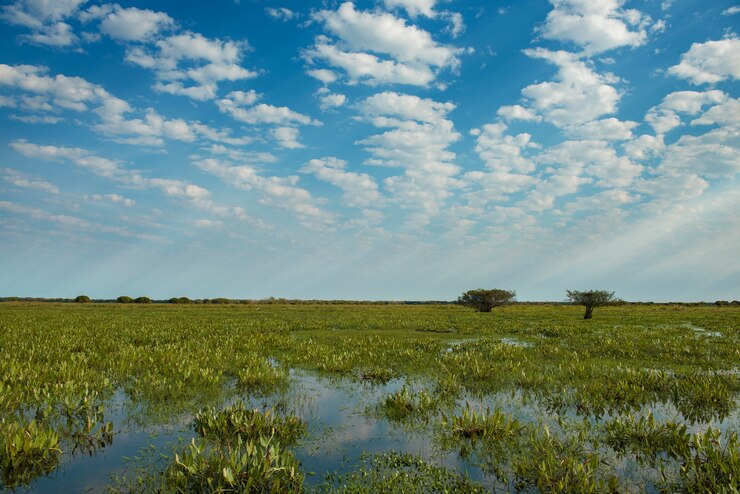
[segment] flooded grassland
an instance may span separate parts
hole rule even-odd
[[[623,306],[598,309],[593,320],[583,321],[580,306],[514,305],[483,313],[446,305],[210,305],[28,304],[0,303],[0,491],[67,492],[731,492],[740,490],[740,309],[732,307],[686,307],[678,305]]]

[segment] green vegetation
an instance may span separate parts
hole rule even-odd
[[[411,455],[392,452],[387,454],[362,457],[359,468],[345,475],[330,475],[318,491],[330,494],[370,494],[379,492],[404,494],[409,493],[427,494],[446,493],[473,494],[488,492],[484,487],[453,471],[432,465]]]
[[[596,319],[583,322],[581,309],[572,305],[505,304],[494,316],[453,305],[338,305],[282,304],[272,301],[264,304],[71,304],[3,303],[0,312],[0,489],[27,485],[60,467],[60,458],[95,454],[115,441],[121,426],[110,408],[118,402],[132,428],[185,423],[182,444],[161,459],[131,471],[131,477],[110,488],[122,491],[199,492],[298,492],[302,490],[337,492],[445,492],[487,489],[562,492],[591,492],[661,490],[668,492],[731,492],[739,487],[738,443],[740,383],[740,308],[731,306],[605,305]],[[433,438],[430,455],[423,458],[395,453],[367,457],[351,471],[337,461],[327,482],[315,486],[300,461],[330,433],[295,411],[300,398],[295,372],[338,386],[380,391],[367,403],[342,403],[367,420],[383,420],[391,431],[413,422],[418,437]],[[435,467],[432,456],[451,453],[470,468],[491,475],[479,486],[452,470]],[[635,474],[624,476],[624,463],[640,465]]]

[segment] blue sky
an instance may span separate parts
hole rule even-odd
[[[257,298],[272,296],[294,298],[448,300],[475,286],[516,289],[520,300],[562,300],[566,289],[608,288],[627,300],[711,300],[740,298],[740,246],[739,148],[740,6],[732,0],[587,0],[453,1],[431,0],[324,1],[96,2],[81,0],[17,0],[0,6],[0,295],[114,297],[121,295]]]

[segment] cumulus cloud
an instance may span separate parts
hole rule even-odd
[[[325,84],[329,84],[337,80],[339,76],[334,72],[330,70],[326,69],[312,69],[305,72],[310,76],[324,83]]]
[[[336,93],[327,93],[319,96],[321,110],[326,110],[340,107],[344,105],[346,101],[346,97],[344,94]]]
[[[75,44],[78,40],[77,36],[72,32],[71,26],[63,21],[77,12],[79,8],[86,0],[18,0],[10,4],[3,6],[0,12],[0,18],[8,23],[29,28],[32,32],[27,35],[23,35],[21,39],[37,44],[59,47],[65,47]]]
[[[271,17],[285,22],[293,20],[299,17],[299,14],[290,9],[286,7],[272,8],[274,7],[269,7],[264,10]]]
[[[323,10],[313,14],[313,19],[323,25],[326,31],[338,39],[333,40],[325,36],[318,36],[314,46],[302,52],[304,59],[310,64],[323,61],[346,72],[350,83],[362,82],[367,84],[398,83],[425,86],[435,80],[439,72],[444,69],[455,69],[459,64],[459,55],[463,50],[435,42],[429,33],[389,13],[356,10],[353,3],[345,2],[336,10]]]
[[[296,112],[286,107],[279,107],[262,103],[252,106],[257,100],[255,93],[246,93],[239,91],[230,93],[218,101],[217,105],[220,111],[229,115],[235,119],[250,124],[268,124],[283,125],[290,124],[313,125],[318,125],[321,123],[308,116]]]
[[[353,207],[366,208],[372,206],[378,206],[382,198],[376,182],[369,174],[346,171],[347,162],[334,157],[327,157],[319,159],[312,159],[301,168],[301,172],[310,174],[339,188],[343,191],[343,200],[346,205]]]
[[[638,122],[630,121],[622,121],[616,118],[608,118],[606,119],[596,120],[570,127],[565,130],[570,137],[587,140],[614,140],[618,141],[625,140],[629,140],[633,138],[632,129],[639,125]]]
[[[161,145],[164,138],[190,142],[198,138],[234,144],[245,143],[245,139],[231,137],[227,131],[213,129],[199,122],[165,118],[152,109],[146,110],[143,118],[132,118],[128,115],[137,111],[125,101],[112,95],[101,86],[78,77],[70,77],[60,74],[53,76],[47,74],[48,70],[44,67],[25,65],[11,66],[0,63],[0,87],[6,87],[12,90],[30,93],[34,96],[23,94],[18,99],[22,108],[37,112],[60,112],[64,111],[87,112],[97,116],[99,120],[93,127],[96,131],[124,142],[147,145]]]
[[[120,204],[126,207],[132,207],[137,203],[132,199],[127,198],[118,194],[93,194],[91,195],[86,195],[84,199],[89,201],[104,202],[109,202],[115,204]]]
[[[2,173],[2,177],[5,182],[17,187],[43,191],[52,194],[59,194],[59,189],[54,185],[44,180],[38,179],[18,170],[8,168],[0,169]]]
[[[154,51],[141,46],[128,47],[125,58],[128,62],[154,71],[157,79],[154,89],[161,92],[186,96],[192,99],[201,101],[216,98],[219,81],[235,81],[249,79],[257,76],[256,72],[243,68],[240,64],[246,44],[242,42],[209,39],[198,33],[186,32],[159,39],[154,44]]]
[[[406,11],[411,18],[414,18],[420,15],[431,18],[436,17],[436,12],[434,11],[434,7],[438,0],[383,0],[385,7],[389,9],[402,8]]]
[[[624,46],[639,46],[645,43],[647,39],[646,27],[652,22],[649,17],[634,9],[623,9],[624,0],[550,0],[554,8],[548,15],[544,24],[539,30],[544,38],[571,42],[583,48],[586,54],[594,54]]]
[[[271,130],[271,134],[281,147],[289,149],[297,149],[306,147],[298,141],[299,133],[299,129],[292,127],[278,127]]]
[[[543,118],[530,108],[526,108],[520,105],[511,105],[509,106],[501,106],[497,112],[497,115],[509,121],[520,120],[525,121],[540,122]]]
[[[104,4],[91,7],[81,14],[80,18],[84,22],[92,20],[99,20],[101,32],[116,40],[144,42],[149,40],[164,30],[175,26],[175,21],[166,13],[133,7],[124,8],[117,4]]]
[[[645,121],[651,125],[657,134],[663,134],[683,124],[681,114],[691,115],[695,115],[699,113],[704,106],[721,102],[725,100],[726,96],[722,91],[714,90],[704,92],[690,91],[679,91],[671,93],[665,96],[660,104],[652,108],[646,113]]]
[[[236,188],[248,191],[256,190],[260,195],[260,203],[294,212],[305,227],[324,228],[333,223],[333,217],[319,207],[316,200],[308,190],[297,186],[299,180],[297,176],[280,177],[274,176],[262,176],[254,167],[247,165],[239,165],[226,160],[210,158],[196,160],[194,164],[199,168],[218,177],[226,183]]]
[[[401,167],[405,169],[404,175],[388,177],[384,182],[385,187],[402,206],[421,210],[426,215],[436,213],[460,182],[456,177],[460,170],[454,163],[455,155],[448,147],[460,138],[447,114],[456,107],[450,102],[443,103],[411,95],[388,92],[372,95],[357,106],[363,118],[379,128],[388,130],[359,141],[373,156],[367,163],[380,166]]]
[[[17,140],[11,143],[11,148],[22,155],[32,158],[55,162],[67,162],[84,169],[94,174],[110,180],[115,183],[138,189],[152,189],[157,190],[165,196],[182,200],[201,210],[223,217],[232,217],[236,219],[248,221],[259,226],[265,226],[262,222],[248,217],[242,208],[218,205],[211,200],[211,192],[207,189],[195,184],[180,180],[156,177],[148,177],[137,171],[126,168],[119,162],[102,157],[86,149],[34,144],[25,140]]]
[[[531,57],[543,59],[557,66],[558,70],[554,80],[531,85],[522,90],[522,94],[528,99],[531,107],[541,113],[545,120],[561,127],[586,123],[603,115],[616,112],[620,94],[611,84],[617,82],[617,78],[609,74],[599,74],[592,70],[587,63],[570,53],[562,51],[555,52],[538,48],[525,50],[525,54]]]
[[[680,63],[669,68],[667,73],[687,80],[696,85],[708,83],[715,83],[730,79],[735,80],[740,79],[740,38],[730,37],[717,41],[710,41],[703,43],[694,43],[688,51],[682,55]]]

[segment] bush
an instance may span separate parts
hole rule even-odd
[[[91,301],[90,297],[85,295],[78,295],[74,300],[75,303],[90,303]]]
[[[116,300],[117,303],[132,303],[134,302],[133,298],[132,298],[128,296],[119,296]]]
[[[146,297],[142,296],[135,299],[134,302],[138,304],[148,304],[152,303],[151,299],[148,297]]]

